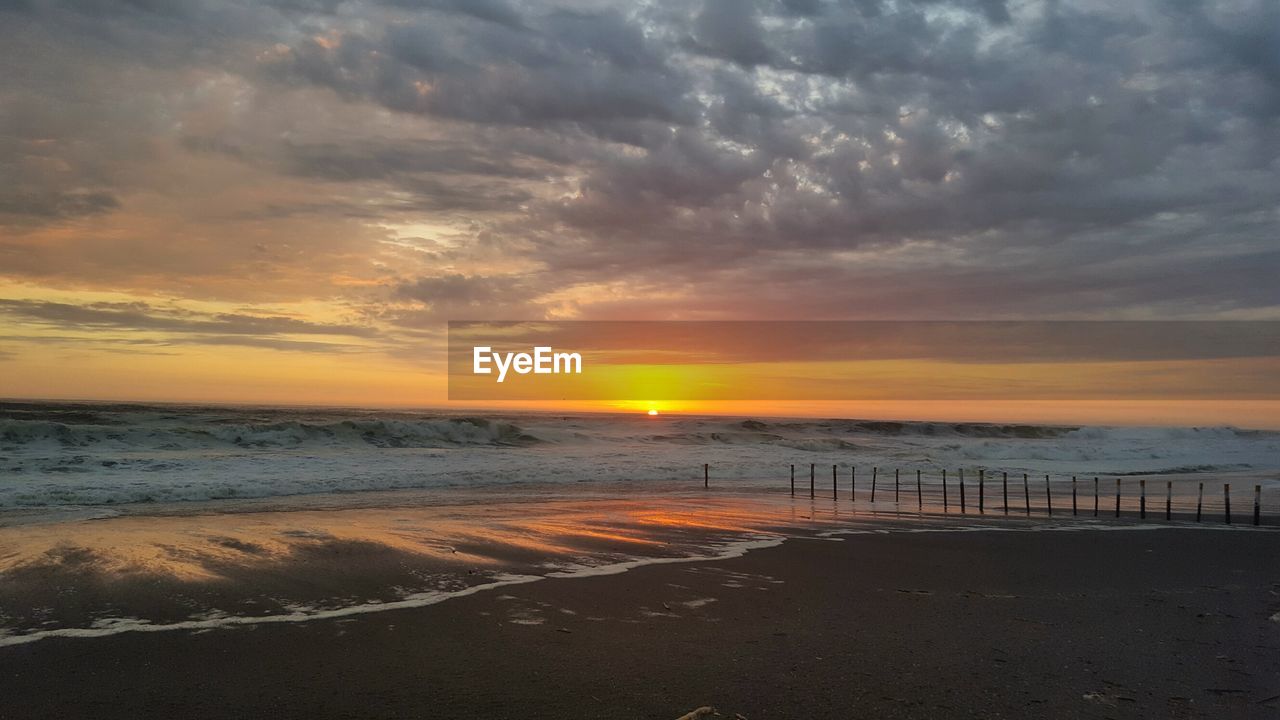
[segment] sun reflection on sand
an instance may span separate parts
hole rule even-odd
[[[77,522],[0,527],[0,575],[40,566],[66,564],[71,552],[91,553],[94,572],[110,574],[154,574],[195,581],[223,578],[233,569],[285,563],[323,548],[356,543],[372,545],[447,566],[501,566],[512,557],[542,557],[551,564],[562,558],[633,552],[662,555],[687,551],[705,542],[709,535],[759,532],[791,517],[780,505],[760,498],[723,495],[710,498],[695,495],[687,497],[642,496],[605,500],[563,500],[336,510],[300,510],[190,515],[134,515]]]

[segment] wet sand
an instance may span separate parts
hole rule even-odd
[[[830,539],[798,539],[729,560],[645,566],[617,575],[545,580],[457,598],[436,605],[342,619],[192,632],[128,633],[103,638],[46,640],[0,649],[0,717],[211,718],[673,718],[708,704],[730,718],[967,718],[980,717],[1123,718],[1275,718],[1280,709],[1280,536],[1276,531],[1181,529],[859,534]]]

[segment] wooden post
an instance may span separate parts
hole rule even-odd
[[[985,514],[985,469],[979,469],[979,508],[980,514]]]
[[[1166,484],[1166,520],[1171,522],[1172,483],[1172,481],[1168,480]]]
[[[1050,474],[1045,474],[1046,489],[1047,511],[1048,516],[1052,516],[1053,511],[1052,506],[1052,501],[1050,481]]]
[[[1198,496],[1196,510],[1196,523],[1201,521],[1204,487],[1204,483],[1200,481],[1198,491]]]
[[[1261,485],[1255,485],[1255,492],[1253,514],[1253,524],[1256,526],[1260,525],[1261,491]]]
[[[1008,474],[1006,470],[1002,475],[1003,510],[1005,515],[1009,515],[1008,488]]]
[[[1024,491],[1025,513],[1029,518],[1030,515],[1029,492],[1029,481],[1028,474],[1024,472]]]
[[[810,478],[810,495],[811,499],[815,498],[815,464],[811,463]]]
[[[899,470],[895,467],[895,504],[899,504],[900,493]]]
[[[1077,480],[1076,476],[1072,476],[1072,503],[1073,517],[1078,515],[1077,506]]]
[[[832,484],[833,500],[838,499],[837,484],[837,465],[833,464],[832,469]]]
[[[1140,479],[1140,519],[1146,519],[1146,508],[1145,485],[1145,479]]]
[[[790,493],[793,498],[795,494],[795,467],[793,463],[790,467]]]
[[[704,464],[704,488],[709,488],[709,464]]]
[[[1226,524],[1231,524],[1230,490],[1230,484],[1224,484],[1224,506],[1225,520]]]
[[[966,512],[966,498],[965,489],[963,467],[959,471],[959,488],[962,514]]]
[[[1119,519],[1120,515],[1121,489],[1121,479],[1116,477],[1116,488],[1115,517]]]
[[[918,468],[917,473],[917,485],[918,507],[918,511],[923,512],[923,507],[922,485],[921,476],[921,472]]]
[[[851,484],[850,488],[851,502],[856,503],[856,492],[855,488],[856,480],[856,466],[851,466]]]
[[[1095,476],[1094,481],[1094,503],[1093,516],[1098,518],[1099,510],[1099,478]]]
[[[942,470],[942,478],[944,501],[944,513],[949,512],[949,502],[947,478],[947,471],[944,467]]]
[[[876,493],[878,477],[878,466],[873,466],[872,488],[871,493],[871,502],[874,503]]]

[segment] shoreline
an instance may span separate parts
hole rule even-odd
[[[310,607],[294,605],[285,613],[240,616],[211,612],[212,617],[188,619],[171,622],[154,622],[133,617],[97,618],[91,627],[66,627],[11,634],[0,633],[0,648],[19,646],[55,638],[74,639],[104,638],[127,633],[157,633],[205,631],[260,625],[321,622],[365,615],[428,607],[457,598],[545,580],[566,580],[617,575],[648,566],[691,563],[711,563],[738,558],[754,551],[781,546],[789,542],[812,540],[839,540],[871,535],[988,533],[1107,532],[1158,531],[1178,530],[1193,531],[1280,533],[1280,529],[1263,526],[1170,523],[1154,522],[1143,524],[1117,523],[1102,519],[1027,522],[1021,518],[968,516],[962,517],[936,515],[879,517],[875,511],[864,514],[862,524],[830,529],[756,534],[714,544],[701,554],[637,558],[599,565],[584,565],[547,570],[537,574],[500,573],[484,581],[454,590],[431,590],[413,593],[398,600],[377,600],[335,607]],[[942,525],[932,524],[949,518],[962,524]]]
[[[572,577],[570,582],[531,582],[420,607],[335,619],[196,632],[125,633],[91,640],[58,638],[0,649],[7,698],[2,717],[215,717],[264,715],[289,718],[385,717],[674,718],[704,704],[749,718],[940,717],[1273,717],[1280,698],[1280,593],[1280,533],[1239,529],[1204,534],[1135,526],[1150,532],[874,532],[838,537],[796,539],[727,559],[644,565],[616,574]],[[56,692],[71,681],[76,693]]]

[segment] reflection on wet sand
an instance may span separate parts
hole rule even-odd
[[[1033,525],[1044,519],[939,516],[887,503],[793,497],[774,493],[722,491],[598,492],[585,485],[577,498],[561,494],[549,499],[537,488],[524,493],[477,491],[389,493],[345,509],[324,500],[287,508],[261,504],[229,505],[194,513],[190,508],[157,506],[151,513],[69,522],[23,522],[0,527],[0,645],[76,630],[92,631],[167,627],[196,629],[271,621],[291,621],[368,611],[372,607],[424,604],[485,586],[569,574],[618,571],[640,564],[713,556],[789,536],[827,537],[844,532],[872,532],[893,527],[940,527],[993,522]]]
[[[150,623],[171,623],[212,616],[273,615],[307,609],[324,610],[364,603],[389,603],[425,593],[450,593],[511,576],[541,576],[558,570],[707,555],[728,544],[793,531],[798,527],[791,500],[766,495],[687,493],[604,497],[585,493],[586,499],[473,498],[454,490],[455,504],[392,497],[393,503],[348,509],[262,509],[192,514],[157,507],[157,512],[75,522],[29,523],[0,528],[0,625],[9,636],[61,628],[91,627],[123,618]],[[837,521],[829,514],[804,512],[805,528]]]

